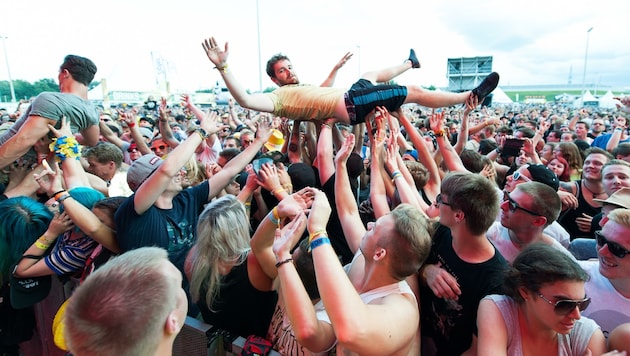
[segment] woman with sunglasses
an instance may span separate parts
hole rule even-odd
[[[604,336],[598,325],[592,320],[581,316],[581,312],[590,305],[590,299],[585,293],[585,283],[589,278],[588,274],[568,255],[548,245],[537,243],[527,247],[519,254],[506,274],[504,286],[506,295],[488,295],[480,302],[477,321],[478,331],[478,355],[583,355],[587,354],[600,355],[606,351],[606,344]]]

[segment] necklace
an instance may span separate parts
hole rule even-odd
[[[591,193],[594,198],[596,198],[601,195],[605,194],[605,192],[604,191],[597,193],[594,192],[587,186],[586,181],[582,181],[582,186]]]

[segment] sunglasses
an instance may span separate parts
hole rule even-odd
[[[559,300],[555,303],[548,299],[543,295],[539,291],[538,296],[549,304],[554,306],[554,311],[557,315],[564,316],[574,311],[577,306],[580,312],[584,311],[590,305],[591,299],[587,297],[581,300]]]
[[[601,231],[595,231],[595,235],[597,243],[600,247],[607,245],[610,252],[616,257],[620,258],[624,258],[628,254],[630,254],[630,251],[624,248],[619,244],[615,242],[609,240],[603,235]]]
[[[508,203],[508,207],[511,212],[515,212],[518,208],[519,209],[532,215],[537,216],[541,216],[541,214],[532,211],[522,207],[514,200],[510,197],[508,192],[504,190],[504,195],[503,199],[504,203],[506,200]]]
[[[139,150],[136,148],[130,148],[126,151],[128,151],[128,153],[136,152]]]
[[[168,147],[165,145],[161,145],[156,147],[151,147],[151,150],[154,152],[159,149],[160,150],[162,151],[166,149]]]
[[[441,205],[439,204],[445,205],[451,207],[453,207],[454,206],[450,203],[443,201],[441,193],[436,196],[436,205]]]
[[[525,176],[518,171],[515,171],[512,175],[513,182],[514,181],[518,181],[516,180],[522,179],[526,182],[532,181],[531,180],[529,177]]]

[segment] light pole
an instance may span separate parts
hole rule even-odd
[[[588,50],[589,45],[590,33],[593,29],[593,27],[590,27],[587,31],[587,36],[585,53],[584,62],[583,79],[581,97],[581,103],[583,107],[584,105],[584,98],[586,83],[586,72],[587,68]]]
[[[259,65],[258,69],[259,73],[259,92],[262,92],[262,66],[261,49],[260,28],[259,6],[259,0],[256,0],[256,15],[257,23],[258,45],[258,59]]]
[[[11,75],[9,64],[7,51],[6,48],[5,41],[8,37],[4,36],[0,36],[2,40],[5,59],[7,69],[10,88],[11,95],[11,99],[12,103],[16,102],[15,92],[12,80]]]

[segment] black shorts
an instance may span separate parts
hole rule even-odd
[[[351,124],[353,125],[365,122],[365,117],[378,106],[382,106],[386,108],[390,111],[395,111],[403,104],[407,94],[407,87],[398,85],[375,85],[367,79],[359,79],[350,89],[345,95],[345,100]]]

